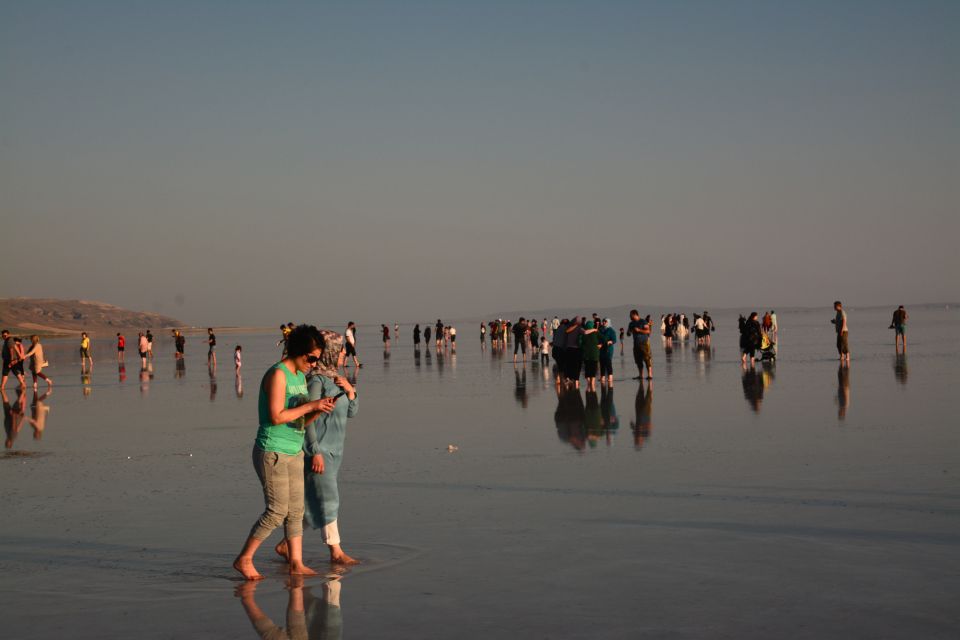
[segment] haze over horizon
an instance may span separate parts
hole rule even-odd
[[[598,308],[629,304],[723,307],[827,306],[837,297],[852,305],[959,301],[957,239],[960,235],[960,2],[729,2],[520,2],[326,3],[164,2],[6,3],[0,9],[0,198],[6,266],[0,277],[0,295],[88,299],[171,315],[191,324],[264,325],[319,315],[368,322],[464,317],[508,309]]]

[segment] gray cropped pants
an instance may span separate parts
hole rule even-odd
[[[251,530],[250,536],[259,540],[265,540],[274,529],[282,524],[287,538],[299,537],[303,536],[304,498],[304,455],[302,451],[295,455],[264,451],[254,446],[252,455],[254,467],[263,488],[265,506],[265,510]]]

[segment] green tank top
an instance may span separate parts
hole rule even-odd
[[[281,361],[269,368],[261,382],[258,403],[259,427],[255,443],[257,447],[264,451],[276,452],[294,456],[301,451],[304,439],[304,419],[300,418],[292,422],[276,425],[271,424],[268,398],[263,384],[276,368],[281,370],[286,376],[285,399],[284,408],[294,408],[308,401],[308,392],[305,375],[299,371],[292,373]]]

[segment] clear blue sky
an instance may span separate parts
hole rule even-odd
[[[960,299],[960,2],[561,2],[450,2],[3,2],[0,7],[0,204],[6,260],[0,276],[0,296],[80,297],[165,312],[197,324],[275,324],[287,320],[420,320],[506,309],[627,304],[746,306],[895,303]]]

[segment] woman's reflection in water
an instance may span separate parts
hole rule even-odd
[[[768,361],[765,361],[758,367],[752,365],[743,367],[742,383],[744,396],[753,411],[758,413],[762,404],[765,389],[771,385],[775,376],[775,365]]]
[[[837,393],[838,415],[838,420],[844,420],[850,404],[850,397],[849,364],[840,363],[838,370],[838,388]]]
[[[591,448],[595,448],[602,437],[604,432],[604,427],[601,409],[596,391],[586,391],[585,421],[587,436],[587,442]]]
[[[894,367],[895,379],[902,385],[906,385],[908,376],[907,357],[905,353],[896,353],[894,361]]]
[[[558,436],[561,441],[569,443],[572,447],[580,451],[584,450],[586,446],[586,437],[584,425],[585,421],[585,410],[583,400],[578,389],[574,388],[561,388],[558,394],[558,403],[555,413],[555,422]]]
[[[252,625],[261,638],[272,640],[290,639],[301,640],[338,640],[342,638],[342,618],[340,601],[341,593],[341,576],[334,574],[322,586],[322,596],[318,598],[311,591],[312,587],[304,587],[303,576],[292,576],[287,583],[288,599],[286,614],[286,628],[279,627],[260,609],[255,600],[255,592],[259,581],[247,581],[236,588],[235,595],[241,599],[241,603]]]
[[[52,389],[48,387],[47,391],[39,395],[35,389],[31,406],[31,415],[29,421],[34,431],[33,436],[35,440],[41,440],[46,426],[47,415],[51,409],[45,404],[45,400],[52,394]]]
[[[525,409],[528,407],[529,397],[527,391],[527,385],[526,376],[527,378],[526,368],[522,366],[519,367],[514,363],[515,381],[515,385],[514,396],[518,403]]]
[[[210,396],[209,398],[212,403],[215,400],[217,389],[216,369],[215,365],[208,363],[209,386]]]
[[[633,433],[634,442],[634,446],[636,450],[642,449],[646,441],[650,436],[653,429],[652,418],[653,380],[648,380],[646,390],[644,387],[644,383],[641,379],[635,401],[635,421],[631,421],[631,429]]]

